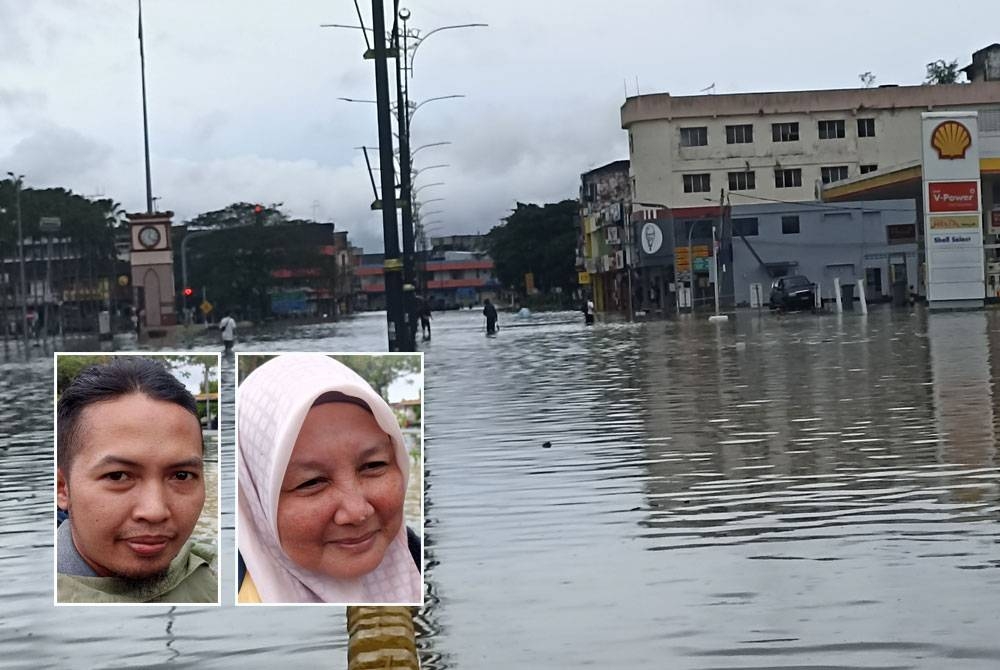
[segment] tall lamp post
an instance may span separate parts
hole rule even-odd
[[[16,175],[12,172],[7,172],[13,182],[15,190],[15,210],[18,240],[19,258],[19,273],[22,308],[22,330],[25,356],[27,356],[29,344],[27,306],[27,294],[23,234],[20,196],[24,175]]]

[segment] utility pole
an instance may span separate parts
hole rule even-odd
[[[410,112],[409,103],[404,94],[404,85],[407,70],[405,50],[400,48],[399,18],[409,18],[409,10],[403,9],[397,15],[393,23],[393,41],[396,52],[397,127],[399,132],[400,195],[402,226],[403,289],[403,307],[406,326],[404,336],[399,339],[399,351],[415,351],[415,313],[414,240],[413,213],[409,132]]]
[[[147,214],[154,213],[151,183],[151,177],[149,143],[146,90],[144,50],[144,46],[142,26],[142,1],[138,0],[138,35],[140,50],[141,82],[143,114],[144,147],[145,153],[145,169]]]
[[[373,24],[373,53],[375,65],[376,95],[382,192],[381,197],[384,243],[384,276],[387,313],[388,351],[401,351],[405,345],[407,326],[403,302],[403,264],[400,258],[399,239],[396,216],[395,179],[390,108],[384,8],[383,0],[372,0]]]
[[[15,206],[19,251],[20,286],[22,307],[22,330],[25,357],[27,357],[29,349],[28,318],[27,313],[27,294],[24,249],[20,194],[24,175],[15,175],[11,172],[7,172],[14,183],[15,191]]]

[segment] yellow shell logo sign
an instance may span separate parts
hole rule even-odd
[[[940,123],[934,130],[931,137],[931,146],[937,150],[940,159],[964,159],[966,152],[971,145],[971,136],[966,126],[953,120]]]

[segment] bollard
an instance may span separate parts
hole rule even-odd
[[[814,296],[814,306],[817,311],[822,311],[823,306],[822,299],[822,286],[819,282],[815,285],[816,289]]]
[[[857,279],[857,288],[860,302],[861,314],[866,315],[868,311],[864,286],[864,279]]]
[[[419,662],[415,646],[415,634],[411,608],[403,606],[349,606],[347,610],[347,627],[349,635],[348,660],[348,670],[382,670],[389,667],[398,670],[419,670]]]
[[[842,299],[840,287],[840,282],[839,277],[835,277],[833,281],[834,281],[834,292],[836,304],[836,309],[837,313],[842,313],[843,309]]]
[[[109,310],[101,310],[98,315],[98,320],[99,340],[104,341],[111,340],[113,337],[111,327],[111,316]],[[48,328],[48,324],[46,324],[46,328]]]

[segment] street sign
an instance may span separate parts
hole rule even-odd
[[[61,227],[61,219],[58,217],[41,217],[39,220],[39,228],[42,233],[50,233],[59,231]]]
[[[209,301],[205,300],[200,304],[200,309],[206,317],[213,309],[213,305]]]
[[[695,258],[694,265],[694,270],[697,272],[704,272],[709,270],[709,258]]]

